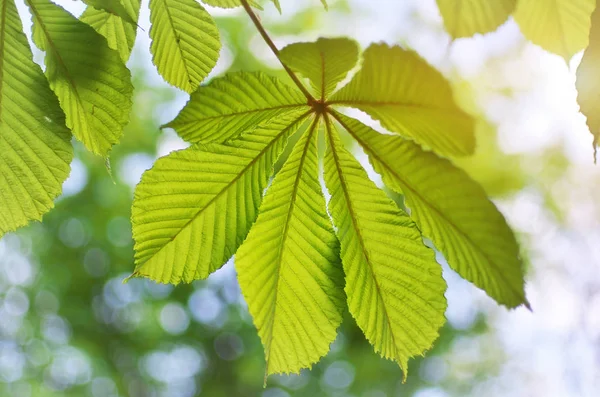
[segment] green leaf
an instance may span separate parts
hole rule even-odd
[[[130,73],[121,60],[118,53],[108,47],[106,39],[89,26],[80,21],[62,8],[47,0],[26,0],[33,15],[34,39],[39,48],[45,51],[46,76],[66,115],[66,123],[73,133],[93,153],[106,157],[112,146],[118,142],[128,121],[132,103],[133,90]]]
[[[112,13],[88,6],[80,18],[81,21],[86,23],[106,38],[110,48],[117,51],[125,64],[128,61],[135,41],[137,30],[137,21],[139,17],[140,5],[140,0],[123,0],[123,7],[127,10],[128,14],[133,16],[133,24],[125,21],[120,17]]]
[[[477,33],[487,33],[495,30],[506,21],[515,9],[518,0],[436,0],[447,31],[453,38],[470,37]]]
[[[318,93],[322,100],[328,97],[336,87],[338,83],[344,79],[349,71],[355,66],[358,60],[358,45],[354,41],[344,38],[337,38],[333,39],[323,38],[319,38],[316,42],[304,43],[295,43],[287,46],[280,51],[280,57],[283,62],[293,70],[309,78],[314,89]]]
[[[424,246],[418,229],[408,216],[401,211],[369,178],[358,162],[346,151],[328,122],[328,146],[325,157],[325,181],[331,196],[329,207],[341,244],[341,256],[346,278],[346,293],[350,312],[365,335],[377,352],[386,358],[396,360],[406,374],[408,358],[423,354],[438,336],[438,330],[445,322],[444,314],[446,306],[444,295],[446,284],[442,277],[441,267],[436,263],[433,251]]]
[[[158,71],[167,82],[189,93],[194,92],[198,86],[215,66],[218,59],[221,46],[218,29],[209,13],[196,0],[150,0],[150,19],[151,23],[150,36],[152,40],[151,49],[153,56],[153,61]]]
[[[518,2],[517,8],[513,16],[526,38],[545,49],[561,56],[568,62],[575,53],[582,50],[587,46],[590,27],[590,18],[595,6],[595,0],[523,0]]]
[[[577,98],[581,112],[587,117],[587,124],[594,138],[593,146],[595,151],[600,138],[600,80],[599,76],[600,66],[600,7],[597,7],[592,15],[591,31],[590,32],[589,45],[585,51],[581,62],[577,70],[577,75],[576,86],[578,94]]]
[[[374,118],[381,121],[383,127],[430,147],[443,155],[455,156],[471,154],[475,148],[474,125],[473,119],[458,108],[454,101],[452,90],[449,84],[442,75],[413,52],[397,47],[390,47],[384,44],[373,44],[365,51],[362,69],[356,75],[351,82],[332,96],[330,103],[354,107],[364,111]]]
[[[483,189],[463,171],[431,152],[425,152],[417,145],[400,137],[380,134],[354,119],[335,113],[334,116],[341,124],[359,143],[368,155],[375,170],[381,174],[387,186],[405,195],[406,204],[411,210],[411,215],[424,235],[433,241],[435,245],[445,256],[450,266],[462,276],[484,290],[498,302],[512,308],[523,304],[528,305],[524,291],[523,268],[516,239],[501,213],[487,197]]]
[[[136,269],[133,275],[148,277],[158,282],[175,284],[205,278],[220,267],[232,256],[243,241],[256,218],[263,191],[267,185],[274,163],[286,144],[288,136],[296,130],[306,114],[300,114],[296,111],[281,116],[267,127],[259,128],[235,141],[225,144],[199,144],[159,159],[151,170],[145,172],[135,191],[132,213],[132,219]]]
[[[39,66],[35,64],[13,0],[0,0],[0,236],[27,224],[30,220],[40,220],[42,216],[53,207],[53,200],[60,194],[63,182],[68,177],[73,153],[70,141],[71,135],[65,124],[64,114],[57,100]]]
[[[298,372],[303,368],[309,367],[327,353],[336,336],[337,327],[341,324],[345,303],[343,273],[339,257],[339,244],[326,211],[325,202],[320,186],[317,146],[317,119],[299,140],[281,171],[277,174],[262,203],[257,221],[234,258],[240,286],[265,349],[266,365],[266,374]]]
[[[121,0],[81,0],[86,4],[98,10],[102,10],[115,16],[119,17],[130,24],[137,25],[137,15],[135,20],[132,15],[121,2]]]
[[[202,2],[206,4],[214,7],[225,8],[233,8],[237,7],[242,6],[241,0],[202,0]],[[249,4],[253,7],[262,10],[262,7],[255,1],[249,0]],[[278,0],[272,0],[275,4],[279,11],[280,9],[279,5]]]
[[[297,90],[291,88],[274,78],[259,72],[252,73],[240,72],[228,74],[224,77],[215,79],[206,86],[202,86],[190,96],[190,100],[174,120],[164,126],[172,128],[184,139],[189,142],[223,142],[234,138],[279,114],[295,109],[308,109],[306,98]]]

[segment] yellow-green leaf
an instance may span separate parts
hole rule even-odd
[[[40,220],[42,216],[54,206],[53,201],[61,192],[62,184],[69,174],[73,151],[70,143],[71,135],[65,124],[64,114],[40,67],[33,62],[32,54],[13,0],[0,0],[0,237],[4,234],[26,224],[32,220]]]
[[[127,62],[130,56],[135,41],[137,30],[137,21],[139,17],[140,4],[140,0],[123,0],[123,6],[132,17],[134,23],[128,23],[120,17],[112,13],[89,6],[86,9],[79,19],[92,27],[107,39],[109,47],[118,52],[123,62]]]
[[[587,117],[587,124],[594,138],[594,151],[598,143],[600,136],[600,7],[597,7],[592,16],[592,22],[589,41],[589,45],[585,51],[583,58],[577,70],[576,88],[578,93],[577,97],[581,112]]]
[[[150,17],[151,23],[150,36],[152,40],[151,49],[153,56],[153,61],[158,71],[167,82],[189,93],[194,92],[198,86],[215,66],[218,59],[221,46],[218,29],[209,13],[195,0],[150,0]]]
[[[175,284],[205,278],[220,267],[232,256],[243,241],[256,218],[264,189],[272,172],[272,166],[285,146],[288,136],[296,130],[306,114],[300,114],[296,111],[281,116],[267,127],[259,128],[235,141],[225,144],[200,144],[170,154],[158,160],[152,169],[144,173],[140,184],[136,187],[132,211],[132,220],[136,268],[133,276],[145,276],[158,282]]]
[[[376,351],[384,357],[397,361],[406,374],[408,358],[423,354],[438,336],[438,331],[445,321],[444,315],[446,304],[444,294],[446,287],[440,266],[436,263],[434,252],[423,245],[421,234],[410,218],[404,213],[370,180],[362,167],[343,147],[332,126],[328,124],[328,145],[325,157],[325,181],[331,196],[329,208],[341,246],[341,256],[346,279],[345,289],[350,312]]]
[[[129,12],[121,2],[121,0],[81,0],[87,5],[97,9],[105,11],[111,14],[119,17],[125,21],[136,26],[137,22],[137,16],[134,20],[134,15]]]
[[[314,89],[322,100],[328,98],[331,93],[336,88],[337,84],[345,78],[347,74],[357,63],[359,51],[358,46],[355,41],[344,38],[319,38],[316,42],[296,43],[287,46],[280,51],[280,57],[283,62],[294,71],[303,75],[309,79]]]
[[[505,22],[515,9],[518,0],[436,0],[444,22],[445,27],[448,32],[453,38],[470,37],[477,33],[485,33],[493,31]]]
[[[246,240],[236,255],[235,262],[241,289],[253,318],[264,347],[266,360],[266,374],[298,372],[303,368],[309,367],[327,353],[342,319],[342,313],[345,307],[344,280],[339,255],[339,245],[327,213],[319,179],[316,120],[309,130],[300,138],[287,161],[270,186],[260,208],[260,213]]]
[[[259,72],[250,73],[246,72],[229,73],[223,77],[212,80],[208,85],[199,87],[197,91],[192,94],[187,104],[174,120],[164,126],[172,128],[184,139],[189,142],[224,142],[234,138],[279,114],[295,109],[308,109],[306,98],[297,90],[293,89],[282,83],[277,79]]]
[[[411,209],[411,215],[424,235],[432,240],[437,248],[444,254],[450,266],[463,277],[481,288],[499,303],[511,308],[524,304],[528,305],[524,292],[523,267],[515,237],[504,218],[479,185],[468,177],[466,173],[433,153],[424,151],[417,145],[400,137],[380,134],[356,120],[336,113],[335,117],[342,125],[359,143],[368,155],[375,170],[381,174],[387,186],[405,195],[406,205]]]
[[[381,121],[383,127],[412,139],[435,150],[443,155],[456,156],[471,154],[475,148],[474,125],[473,119],[462,111],[455,103],[450,85],[443,76],[415,53],[398,47],[390,47],[384,44],[373,44],[365,52],[362,68],[350,82],[331,97],[330,104],[354,107],[364,111],[374,118]]]
[[[520,0],[513,16],[525,37],[546,50],[562,56],[568,62],[575,53],[582,50],[587,46],[590,27],[590,18],[595,6],[595,0]]]
[[[225,8],[233,8],[237,7],[242,6],[241,0],[202,0],[202,2],[206,4],[214,7]],[[248,0],[249,4],[253,7],[262,10],[262,7],[256,1],[252,0]],[[277,0],[272,0],[275,4],[279,11],[280,8]]]
[[[61,7],[47,0],[26,0],[33,15],[34,39],[39,48],[45,51],[46,76],[66,115],[66,123],[73,133],[93,153],[106,157],[114,144],[118,142],[129,119],[133,89],[129,70],[125,66],[117,52],[108,47],[106,39],[92,28],[79,20]]]

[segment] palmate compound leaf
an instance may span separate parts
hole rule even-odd
[[[194,92],[202,80],[206,77],[216,64],[221,46],[218,30],[212,17],[196,0],[150,0],[150,20],[152,25],[150,30],[151,48],[154,63],[158,71],[167,82],[189,93]]]
[[[322,100],[327,99],[334,90],[339,82],[343,80],[351,69],[355,66],[358,61],[359,51],[358,46],[355,41],[344,38],[320,38],[315,42],[296,43],[286,46],[280,52],[280,57],[283,62],[294,71],[303,75],[309,79],[312,86]]]
[[[410,138],[433,149],[442,155],[457,156],[471,154],[475,149],[474,126],[473,119],[458,108],[454,101],[450,85],[442,75],[413,52],[397,47],[390,47],[384,44],[373,44],[364,53],[364,61],[361,69],[354,77],[351,82],[332,95],[330,104],[354,107],[363,111],[381,122],[384,128]]]
[[[261,205],[259,215],[247,238],[235,256],[235,264],[241,289],[247,303],[265,350],[266,363],[266,374],[298,372],[303,368],[309,367],[327,353],[336,335],[337,327],[342,323],[342,313],[345,307],[344,279],[339,256],[339,244],[326,211],[324,198],[319,180],[317,137],[318,118],[296,144],[289,158],[270,186]]]
[[[134,16],[121,2],[121,0],[81,0],[86,4],[99,10],[102,10],[111,14],[119,17],[128,23],[135,25],[137,24],[137,15],[134,20]]]
[[[433,251],[424,246],[420,233],[413,221],[394,204],[369,178],[356,159],[344,149],[330,122],[327,122],[327,148],[324,165],[326,186],[331,195],[329,208],[341,245],[341,257],[346,279],[346,293],[350,312],[365,335],[377,352],[386,358],[397,361],[406,374],[408,358],[424,353],[438,336],[438,330],[445,322],[444,314],[446,306],[444,294],[446,287],[440,266],[436,263]]]
[[[445,27],[449,34],[454,38],[470,37],[477,33],[487,33],[495,30],[507,20],[514,10],[518,0],[437,0],[437,4],[443,19]]]
[[[187,104],[174,120],[164,126],[172,128],[185,140],[192,143],[201,142],[224,142],[237,137],[240,133],[245,132],[268,120],[275,120],[277,115],[296,109],[304,109],[308,110],[306,98],[297,90],[291,88],[274,78],[259,72],[240,72],[228,74],[223,77],[215,79],[192,94]]]
[[[128,61],[135,41],[137,30],[137,21],[139,17],[140,5],[140,0],[123,0],[123,6],[131,17],[133,23],[129,22],[111,12],[89,6],[85,10],[79,19],[92,27],[99,33],[105,37],[110,48],[117,51],[125,64]]]
[[[92,28],[79,20],[61,7],[47,0],[26,0],[33,17],[33,38],[38,47],[45,51],[46,76],[66,115],[66,123],[73,133],[93,153],[106,157],[111,148],[120,138],[123,132],[123,127],[128,123],[132,102],[133,87],[130,81],[130,73],[121,60],[118,53],[108,47],[106,39]]]
[[[597,7],[592,15],[592,21],[589,41],[589,45],[585,51],[581,62],[577,70],[577,77],[576,84],[578,96],[577,98],[581,112],[587,117],[587,124],[594,138],[593,146],[595,151],[600,138],[600,55],[600,7]]]
[[[400,137],[380,134],[358,121],[338,113],[332,114],[365,150],[375,170],[382,175],[384,183],[392,189],[403,193],[411,214],[424,236],[428,237],[445,256],[449,265],[462,276],[484,290],[499,303],[511,308],[524,304],[528,306],[524,291],[523,266],[519,256],[519,249],[513,233],[502,215],[488,198],[482,188],[461,170],[431,152],[425,152],[417,145]]]
[[[547,50],[561,56],[568,62],[575,53],[582,50],[587,46],[590,27],[590,17],[594,9],[596,0],[519,0],[513,16],[522,32],[527,39]]]
[[[62,184],[69,174],[73,151],[70,143],[71,135],[65,124],[64,114],[57,100],[39,66],[35,64],[13,0],[0,0],[0,237],[4,234],[26,224],[32,220],[40,220],[43,214],[52,209],[54,198],[60,194]]]
[[[175,284],[205,278],[220,267],[232,256],[243,241],[256,218],[263,191],[267,185],[274,163],[286,144],[288,137],[297,129],[308,113],[304,110],[280,115],[265,127],[259,127],[235,140],[224,144],[198,144],[159,159],[151,170],[145,172],[135,191],[132,213],[132,219],[136,269],[133,276],[145,276],[158,282]]]

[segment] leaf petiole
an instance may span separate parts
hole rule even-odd
[[[241,0],[242,5],[263,39],[272,51],[295,84],[308,100],[308,105],[312,107],[319,102],[310,94],[310,93],[291,69],[281,60],[279,51],[270,37],[264,28],[248,2],[248,0]]]

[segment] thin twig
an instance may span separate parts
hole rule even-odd
[[[307,99],[309,104],[312,105],[317,102],[316,100],[309,92],[292,70],[281,60],[279,51],[268,34],[265,30],[260,21],[252,9],[247,0],[241,0],[242,5],[257,29],[263,39],[272,51],[279,61],[287,73],[291,78],[294,82],[296,86],[300,89]]]

